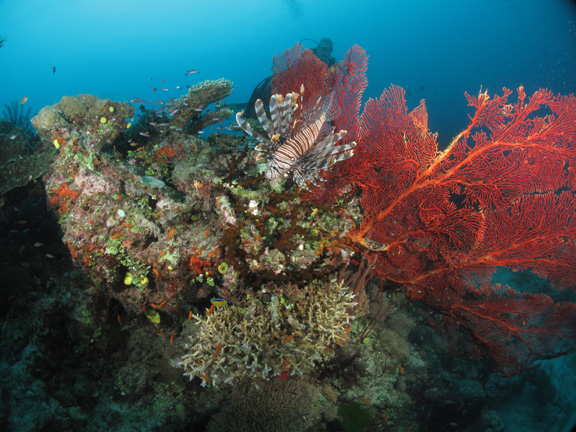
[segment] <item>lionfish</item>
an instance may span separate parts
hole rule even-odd
[[[305,187],[308,181],[316,185],[316,180],[323,180],[319,172],[329,169],[333,164],[353,156],[354,142],[344,145],[336,145],[348,132],[343,130],[336,133],[329,123],[339,115],[334,92],[325,98],[319,98],[309,110],[304,110],[302,95],[300,116],[294,115],[298,108],[297,98],[304,93],[304,86],[302,85],[299,93],[289,93],[284,97],[279,94],[272,95],[269,106],[270,118],[266,114],[262,101],[258,99],[255,104],[255,112],[267,136],[254,131],[248,122],[242,118],[244,111],[237,113],[236,118],[238,124],[246,133],[260,142],[254,149],[257,153],[256,160],[267,159],[268,167],[266,174],[266,179],[273,180],[292,172],[295,181],[301,187]]]

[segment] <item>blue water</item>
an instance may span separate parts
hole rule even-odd
[[[380,0],[348,1],[341,0],[283,1],[168,0],[155,2],[147,0],[54,1],[36,0],[0,1],[0,35],[8,38],[0,52],[0,105],[28,96],[28,104],[34,112],[46,105],[56,103],[62,96],[86,93],[122,100],[135,98],[166,99],[181,94],[173,87],[223,77],[234,81],[235,91],[228,101],[246,102],[257,82],[269,75],[273,55],[306,38],[317,40],[327,36],[335,42],[333,55],[338,61],[351,45],[358,44],[370,55],[366,97],[378,97],[387,85],[396,84],[406,88],[409,107],[414,107],[425,98],[429,113],[431,130],[439,132],[440,143],[444,144],[465,127],[468,113],[464,92],[475,94],[482,88],[497,93],[503,86],[515,88],[523,84],[528,94],[544,86],[556,93],[570,94],[576,90],[576,6],[569,0],[384,1]],[[202,73],[185,77],[184,71],[195,68]],[[151,87],[171,89],[168,94],[151,91]],[[312,48],[314,43],[304,41],[304,46]]]

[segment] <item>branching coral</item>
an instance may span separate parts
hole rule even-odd
[[[334,280],[328,283],[314,282],[303,289],[300,296],[289,299],[277,294],[263,301],[248,299],[235,305],[219,308],[205,318],[195,317],[198,322],[199,330],[196,336],[191,338],[190,354],[184,355],[182,363],[188,376],[202,378],[204,385],[211,383],[215,385],[240,381],[245,379],[264,380],[276,376],[302,375],[311,371],[317,361],[332,355],[331,347],[344,344],[347,340],[351,318],[348,312],[356,303],[345,285]]]

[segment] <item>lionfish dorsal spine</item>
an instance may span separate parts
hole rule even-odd
[[[236,114],[236,119],[237,123],[243,131],[260,142],[264,144],[268,143],[268,140],[257,132],[253,130],[249,123],[243,118],[244,111],[241,111]]]
[[[263,102],[259,98],[255,104],[255,111],[258,119],[264,130],[270,139],[276,134],[274,128],[272,124],[268,118],[264,108]]]
[[[282,115],[279,127],[277,131],[283,135],[287,135],[292,129],[291,125],[294,113],[298,106],[295,101],[296,101],[298,94],[296,93],[290,93],[285,96],[282,106]]]
[[[278,94],[275,94],[271,97],[269,106],[270,108],[270,117],[274,130],[281,133],[280,131],[280,127],[282,120],[283,115],[283,111],[282,96]]]

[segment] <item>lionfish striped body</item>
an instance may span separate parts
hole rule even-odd
[[[320,98],[313,107],[304,113],[302,98],[300,112],[297,107],[298,93],[289,93],[284,97],[278,94],[273,95],[270,100],[270,120],[265,112],[262,101],[258,99],[255,104],[256,114],[267,136],[264,136],[253,130],[248,122],[242,118],[243,112],[239,112],[236,116],[238,125],[248,134],[260,142],[255,148],[258,153],[257,160],[266,158],[268,163],[267,179],[274,180],[291,172],[299,186],[306,187],[308,180],[316,185],[316,180],[322,180],[320,172],[327,169],[334,164],[352,156],[356,142],[344,145],[336,145],[347,133],[344,129],[337,133],[330,129],[329,122],[337,117],[337,107],[334,102],[335,96],[331,94],[324,102]],[[297,112],[301,113],[298,119],[294,117]],[[305,87],[301,86],[301,95]]]

